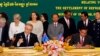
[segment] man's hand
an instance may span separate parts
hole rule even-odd
[[[85,45],[84,48],[91,48],[91,45]]]
[[[16,38],[14,37],[10,39],[10,40],[14,42]]]
[[[82,44],[79,43],[79,41],[76,45],[76,48],[82,48]]]
[[[23,39],[24,38],[20,38],[18,42],[20,44],[24,42]]]
[[[69,36],[65,38],[65,42],[69,43],[72,38],[71,34],[70,36]]]

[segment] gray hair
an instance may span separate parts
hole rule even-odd
[[[21,19],[21,15],[17,13],[13,15],[15,16],[13,17],[17,16],[15,17],[19,17],[19,19]]]
[[[31,26],[33,29],[33,25],[29,23],[28,23],[25,25]]]

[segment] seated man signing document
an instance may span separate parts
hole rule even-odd
[[[31,33],[33,28],[34,27],[30,24],[26,24],[25,27],[25,31],[16,35],[15,37],[14,46],[21,47],[34,46],[35,43],[38,42],[37,36],[35,34]],[[22,30],[21,28],[20,30]]]
[[[87,28],[84,27],[79,29],[79,33],[72,35],[72,39],[71,39],[69,44],[72,45],[73,45],[77,48],[91,48],[93,44],[92,39],[88,34],[87,36]]]

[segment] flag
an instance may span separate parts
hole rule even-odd
[[[46,33],[44,33],[42,38],[42,42],[45,43],[48,41],[49,41],[49,39]]]
[[[58,39],[59,41],[63,41],[64,39],[63,34],[62,33],[58,35]]]

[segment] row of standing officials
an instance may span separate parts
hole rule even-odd
[[[87,12],[85,11],[81,12],[80,19],[80,21],[78,21],[77,25],[72,17],[72,12],[70,10],[66,10],[65,12],[64,10],[64,16],[60,18],[58,14],[52,14],[52,18],[51,16],[53,22],[49,24],[48,19],[48,15],[46,13],[42,13],[39,17],[39,14],[36,12],[32,12],[31,17],[30,15],[29,21],[25,22],[30,24],[33,25],[32,33],[36,34],[37,36],[38,41],[41,42],[42,42],[42,37],[45,32],[49,38],[49,39],[53,39],[53,37],[56,38],[58,37],[58,35],[62,34],[62,35],[64,38],[63,42],[64,41],[67,39],[68,39],[68,37],[76,33],[79,33],[79,29],[83,28],[81,27],[86,27],[88,30],[87,34],[91,36],[92,38],[93,43],[95,47],[100,47],[100,11],[96,11],[95,15],[95,19],[91,20],[90,20]],[[14,15],[13,19],[14,17],[13,23],[12,21],[9,25],[9,20],[7,14],[3,12],[1,12],[0,15],[0,42],[1,46],[3,44],[5,44],[5,46],[9,46],[11,44],[8,44],[9,41],[13,41],[15,40],[14,36],[15,38],[16,34],[23,32],[25,29],[24,30],[25,24],[21,21],[21,17],[20,14],[14,14]]]

